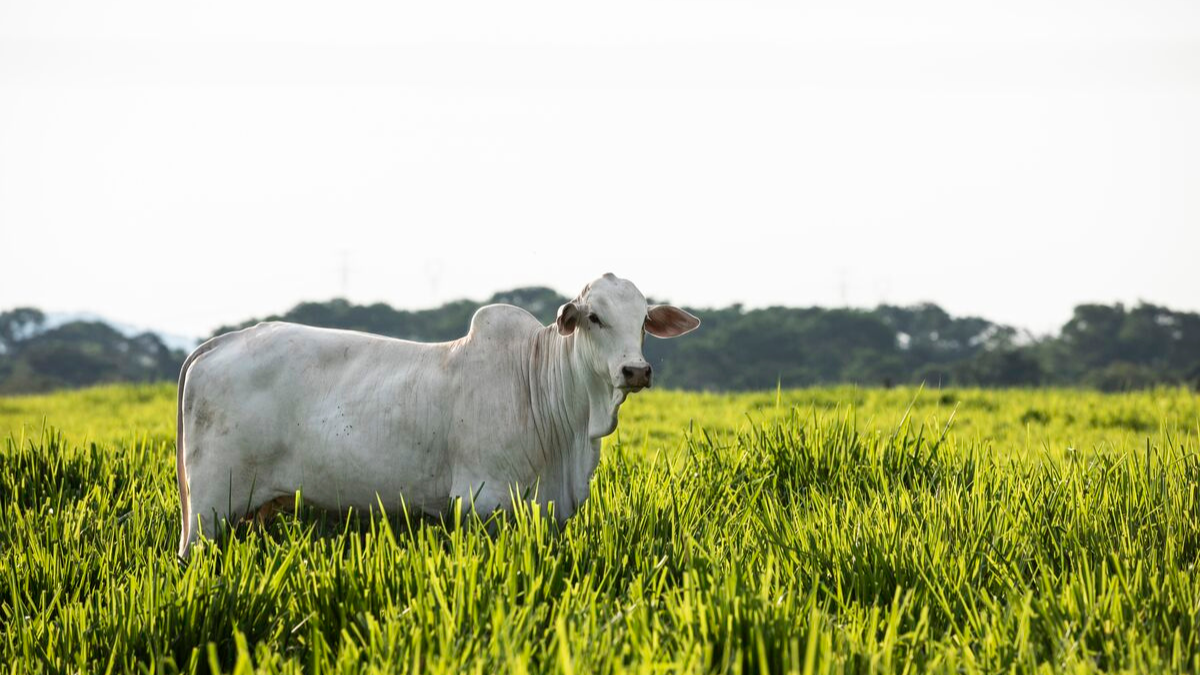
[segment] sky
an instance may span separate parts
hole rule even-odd
[[[1200,311],[1200,2],[1188,1],[821,2],[355,2],[0,2],[0,310],[30,305],[54,312],[90,311],[123,323],[200,336],[220,325],[284,311],[297,302],[337,297],[415,309],[527,285],[546,285],[569,295],[606,271],[631,279],[648,295],[691,306],[870,306],[924,302],[1041,332],[1057,329],[1080,302],[1149,302]]]

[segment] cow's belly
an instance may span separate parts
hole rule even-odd
[[[423,397],[395,393],[387,401],[375,399],[376,383],[369,386],[345,386],[324,392],[320,397],[304,401],[290,410],[280,409],[276,418],[285,422],[276,428],[284,454],[273,470],[278,489],[301,490],[306,502],[329,509],[371,509],[382,505],[392,513],[404,505],[411,510],[438,513],[446,506],[450,491],[451,459],[439,421],[429,414],[431,392],[426,389]]]
[[[288,493],[300,489],[306,502],[323,508],[341,510],[351,507],[367,511],[381,505],[391,513],[398,513],[403,504],[409,511],[440,513],[449,500],[450,486],[444,472],[433,462],[420,460],[417,449],[400,444],[389,447],[368,448],[349,444],[314,447],[301,440],[287,462],[276,471],[277,491]]]
[[[392,513],[403,503],[412,509],[434,513],[445,505],[449,489],[445,466],[445,453],[425,439],[408,434],[390,435],[384,432],[363,429],[367,421],[353,422],[346,420],[336,432],[318,428],[311,433],[288,439],[287,460],[275,468],[278,480],[290,490],[301,489],[307,502],[329,509],[369,509],[381,504]]]

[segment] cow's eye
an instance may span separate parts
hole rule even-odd
[[[589,319],[591,323],[597,326],[604,326],[599,318],[595,313],[589,314]]]

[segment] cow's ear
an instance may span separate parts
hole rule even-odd
[[[644,325],[646,332],[656,337],[663,338],[673,338],[695,330],[700,324],[700,320],[688,312],[676,307],[668,305],[655,305],[650,307]]]
[[[580,314],[579,306],[573,301],[562,305],[558,311],[556,322],[559,334],[565,336],[570,335],[574,332],[577,325]]]

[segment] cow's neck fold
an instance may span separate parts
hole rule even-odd
[[[561,336],[552,324],[535,334],[531,359],[530,378],[531,404],[545,460],[552,462],[558,461],[570,476],[564,476],[572,488],[580,488],[580,480],[585,484],[597,461],[600,438],[614,432],[618,409],[626,395],[595,374],[587,362],[588,356],[574,336]],[[576,464],[586,468],[587,476],[576,476],[570,467]]]
[[[591,367],[585,345],[578,342],[575,335],[560,336],[553,325],[542,329],[535,337],[534,360],[535,366],[531,375],[542,380],[543,391],[549,394],[547,403],[555,408],[557,416],[568,418],[572,429],[587,428],[587,440],[597,440],[612,433],[617,425],[617,413],[626,396],[625,392],[615,388],[602,376],[595,373]]]
[[[587,498],[589,481],[600,459],[600,437],[608,433],[607,420],[616,417],[616,412],[602,402],[606,395],[590,377],[590,370],[582,367],[578,344],[571,336],[562,337],[552,325],[535,333],[529,371],[529,391],[534,421],[541,446],[539,455],[532,459],[532,464],[541,464],[539,494],[559,505],[556,511],[558,521],[565,521]]]

